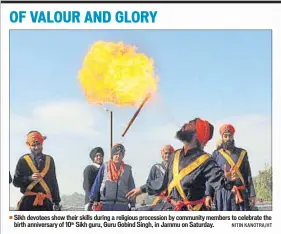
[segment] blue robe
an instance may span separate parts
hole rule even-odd
[[[217,211],[246,211],[251,209],[248,198],[256,196],[253,181],[251,174],[251,170],[249,162],[247,152],[244,158],[240,167],[240,171],[244,179],[245,183],[246,190],[240,192],[243,198],[244,202],[240,204],[235,204],[235,197],[232,191],[222,188],[215,191],[209,183],[206,184],[206,195],[214,198],[215,207]],[[226,164],[226,170],[230,170],[230,166],[226,160],[221,154],[218,149],[213,152],[212,157],[217,163],[222,170]],[[231,158],[236,165],[240,154],[243,149],[235,147],[231,154]],[[234,185],[239,186],[243,185],[242,181],[238,178],[234,183]]]
[[[160,163],[158,163],[152,166],[152,167],[150,171],[149,175],[147,179],[146,184],[145,184],[140,187],[143,194],[147,192],[147,184],[149,184],[154,183],[151,181],[162,181],[164,178],[165,173],[166,169],[164,162]],[[136,210],[140,211],[148,211],[152,208],[145,206],[147,207],[141,207]],[[163,200],[159,200],[158,203],[159,204],[163,203]],[[155,196],[150,196],[154,199],[157,197]]]
[[[163,180],[165,174],[166,168],[164,164],[164,162],[153,165],[150,171],[149,175],[147,179],[146,184],[142,185],[141,188],[142,192],[145,193],[147,192],[147,184],[151,183],[152,181]]]
[[[224,175],[224,172],[211,157],[196,169],[186,176],[181,180],[181,185],[186,196],[189,201],[196,201],[201,199],[204,197],[206,188],[206,182],[208,181],[210,186],[217,190],[218,189],[223,187],[230,190],[232,188],[232,184],[228,183]],[[147,181],[146,188],[149,195],[156,195],[160,194],[163,190],[167,188],[169,184],[173,179],[173,168],[174,154],[169,157],[168,167],[165,173],[164,177],[156,179],[158,180]],[[179,171],[181,170],[190,164],[200,156],[206,153],[200,149],[194,149],[190,150],[185,154],[182,148],[180,155]],[[154,206],[150,210],[173,210],[173,206],[169,202],[165,202]],[[182,199],[176,188],[173,188],[170,195],[171,199],[178,201]],[[203,206],[202,206],[201,210],[207,209]]]

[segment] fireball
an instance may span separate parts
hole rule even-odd
[[[119,106],[132,106],[137,105],[142,102],[147,95],[151,95],[157,91],[157,86],[158,78],[155,72],[154,61],[143,53],[137,52],[137,48],[131,45],[127,45],[122,42],[117,43],[102,41],[97,41],[91,48],[85,58],[81,69],[79,73],[79,81],[85,96],[88,102],[94,104],[113,104]]]

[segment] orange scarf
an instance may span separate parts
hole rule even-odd
[[[119,170],[117,168],[114,162],[112,161],[114,160],[110,160],[108,163],[108,169],[109,177],[110,181],[118,181],[121,175],[123,174],[124,170],[124,163],[122,160]]]

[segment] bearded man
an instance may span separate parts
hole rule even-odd
[[[206,180],[215,190],[223,187],[230,190],[232,187],[231,181],[236,179],[237,177],[234,171],[224,172],[208,154],[203,149],[207,142],[212,139],[214,126],[207,121],[197,118],[196,118],[183,125],[183,127],[176,133],[176,137],[183,143],[183,147],[170,156],[167,169],[163,178],[163,180],[155,182],[156,181],[146,183],[148,195],[158,195],[167,188],[167,195],[164,202],[160,204],[153,205],[151,210],[160,211],[167,211],[171,210],[180,211],[197,211],[206,210],[204,204],[205,198]],[[131,199],[133,197],[130,193],[127,198]]]
[[[219,131],[222,138],[221,146],[216,149],[213,154],[212,157],[222,169],[228,170],[233,166],[238,176],[238,177],[234,182],[234,186],[232,190],[228,190],[221,188],[215,191],[207,181],[206,192],[206,198],[205,205],[210,208],[213,200],[217,211],[247,211],[252,209],[255,205],[255,199],[256,195],[252,177],[251,174],[251,169],[248,157],[247,151],[244,149],[236,147],[234,138],[235,128],[230,124],[225,124],[221,126]]]

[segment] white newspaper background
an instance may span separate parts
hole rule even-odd
[[[259,233],[266,231],[277,231],[280,202],[278,198],[280,191],[280,184],[278,180],[280,173],[278,166],[280,162],[280,153],[278,131],[281,127],[279,121],[280,117],[280,105],[278,105],[280,98],[280,54],[281,50],[280,45],[281,38],[280,17],[280,5],[260,4],[253,5],[249,4],[174,4],[152,4],[148,5],[136,4],[128,4],[124,5],[114,4],[101,5],[87,4],[76,5],[58,4],[53,5],[47,4],[4,4],[1,8],[1,233],[22,234],[32,231],[43,233],[60,233],[64,232],[73,233],[84,233],[121,231],[125,233],[138,232],[154,233],[159,231],[167,233],[184,230],[199,233],[207,231],[209,233],[225,232],[232,233],[253,231]],[[96,212],[74,211],[48,212],[23,212],[9,211],[10,200],[9,195],[10,186],[7,182],[9,170],[9,62],[9,32],[13,29],[26,30],[30,29],[34,30],[61,29],[65,30],[78,29],[158,29],[272,29],[272,46],[273,50],[272,59],[272,77],[273,81],[272,98],[273,103],[272,132],[273,195],[272,211],[246,212],[119,212]],[[46,11],[46,9],[52,12],[59,10],[63,11],[80,11],[81,15],[87,10],[105,10],[114,12],[119,9],[123,11],[146,10],[158,11],[156,23],[152,24],[119,24],[114,22],[103,24],[34,24],[29,21],[25,21],[21,23],[9,23],[10,11],[29,11],[33,10]],[[30,227],[15,228],[23,221],[26,225],[38,222],[43,223],[50,223],[51,227],[46,228]],[[130,228],[125,227],[136,220],[135,227]],[[195,227],[202,223],[207,227],[201,228]],[[105,228],[111,225],[115,229]]]

